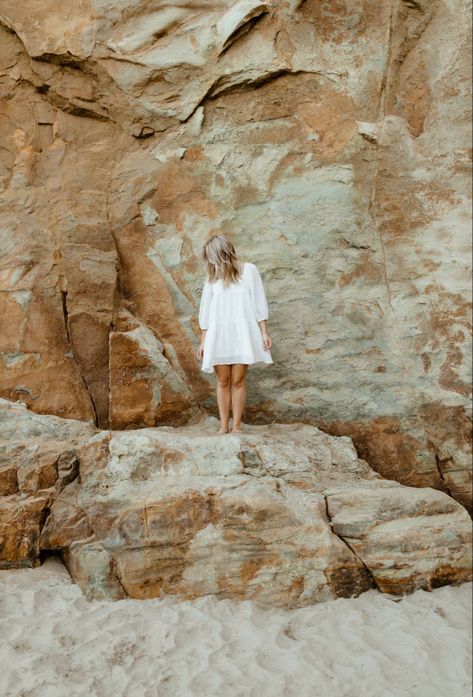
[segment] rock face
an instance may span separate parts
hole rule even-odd
[[[361,456],[382,475],[407,485],[443,489],[468,507],[471,503],[470,383],[471,347],[469,187],[469,5],[467,1],[307,0],[176,2],[38,0],[32,7],[22,0],[0,0],[0,213],[2,233],[0,252],[0,395],[25,402],[34,411],[122,429],[193,423],[205,412],[216,414],[213,378],[203,375],[195,352],[199,338],[197,311],[204,270],[200,257],[202,244],[210,231],[230,232],[242,258],[259,264],[270,305],[273,366],[251,369],[246,422],[305,421],[333,434],[351,436]]]
[[[2,399],[1,443],[5,464],[0,465],[0,567],[38,564],[41,552],[60,552],[72,576],[87,596],[98,598],[147,598],[174,595],[189,599],[208,594],[237,599],[253,599],[265,605],[296,607],[333,598],[355,596],[374,585],[384,592],[399,594],[470,579],[471,573],[471,521],[465,509],[445,493],[429,488],[412,488],[384,479],[359,458],[350,438],[332,436],[303,423],[248,426],[245,434],[216,435],[217,421],[211,416],[194,425],[114,431],[100,430],[77,421],[37,415]]]
[[[36,565],[40,558],[40,534],[48,515],[50,506],[61,491],[77,480],[79,469],[76,448],[82,438],[91,438],[97,430],[92,426],[79,421],[67,420],[51,416],[45,417],[26,410],[24,406],[1,399],[0,404],[0,568]]]

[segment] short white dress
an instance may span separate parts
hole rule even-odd
[[[205,280],[200,302],[199,317],[199,327],[207,330],[204,342],[201,371],[212,374],[214,364],[236,364],[273,363],[270,351],[264,347],[259,321],[268,319],[269,311],[261,276],[255,264],[246,261],[243,266],[242,274],[238,282],[224,287],[222,278],[212,283]]]

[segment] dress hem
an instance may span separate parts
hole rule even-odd
[[[269,365],[273,364],[273,360],[254,360],[250,361],[246,360],[237,360],[233,359],[228,361],[222,360],[216,361],[210,366],[201,367],[201,371],[207,373],[213,373],[214,371],[213,369],[215,365],[225,365],[244,364],[249,365],[264,364]]]

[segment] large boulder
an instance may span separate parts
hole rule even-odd
[[[36,467],[28,460],[30,486],[15,491],[8,483],[0,502],[0,565],[4,567],[38,563],[42,553],[60,553],[72,576],[87,596],[98,598],[147,598],[173,595],[187,600],[203,595],[254,600],[267,605],[295,607],[333,598],[354,596],[371,587],[395,594],[468,580],[471,573],[471,521],[465,509],[445,493],[428,488],[418,489],[385,480],[358,456],[350,437],[333,437],[315,427],[301,423],[246,426],[244,434],[217,434],[217,420],[210,416],[193,425],[113,431],[85,427],[81,422],[33,414],[22,407],[3,404],[2,450],[9,459],[4,481],[25,479],[24,468],[29,446],[36,452]]]

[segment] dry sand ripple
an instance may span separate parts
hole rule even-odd
[[[87,601],[57,559],[50,559],[37,569],[0,571],[0,694],[4,697],[408,697],[468,697],[471,693],[471,583],[455,587],[443,587],[431,593],[421,591],[397,601],[372,590],[355,599],[342,599],[294,610],[266,610],[249,601],[240,602],[206,597],[186,602],[172,599],[105,601]]]

